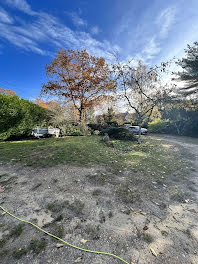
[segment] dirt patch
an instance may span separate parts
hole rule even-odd
[[[169,174],[167,168],[161,168],[152,175],[152,170],[147,176],[143,173],[128,169],[114,175],[101,166],[92,166],[88,168],[63,165],[58,165],[53,167],[37,168],[20,167],[19,165],[0,165],[0,184],[4,190],[0,194],[1,205],[18,217],[31,221],[52,233],[75,245],[98,251],[105,251],[116,254],[129,262],[142,264],[151,263],[177,264],[198,263],[198,208],[197,204],[198,198],[198,180],[196,172],[198,168],[198,149],[195,143],[187,143],[176,137],[155,137],[153,138],[165,146],[167,150],[171,149],[182,158],[181,162],[188,168]],[[28,225],[18,226],[20,223],[9,216],[0,212],[0,263],[19,263],[23,264],[58,263],[74,263],[79,258],[80,263],[93,264],[106,264],[111,263],[120,264],[120,261],[107,256],[95,255],[79,251],[66,246],[60,248],[56,248],[57,241],[49,237]],[[157,257],[153,255],[151,248],[157,253]],[[140,154],[133,152],[133,158]],[[88,240],[83,244],[83,240]]]

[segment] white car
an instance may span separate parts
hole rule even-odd
[[[59,137],[60,131],[60,129],[56,128],[37,128],[39,127],[35,128],[32,131],[32,136],[33,136],[37,138],[49,136],[56,135],[56,137]]]
[[[128,130],[134,133],[135,134],[139,134],[139,131],[140,127],[138,126],[125,125],[124,127]],[[146,135],[147,133],[147,129],[145,128],[141,128],[141,133],[142,135]]]

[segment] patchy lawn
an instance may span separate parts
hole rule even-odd
[[[26,166],[40,167],[53,166],[60,164],[65,164],[82,166],[101,165],[106,167],[109,171],[113,170],[118,173],[120,169],[130,169],[136,172],[138,171],[143,172],[148,174],[152,173],[156,174],[160,171],[164,174],[171,173],[178,170],[181,166],[182,162],[179,155],[172,150],[170,145],[162,144],[155,140],[144,138],[143,142],[140,146],[136,142],[113,140],[114,148],[109,147],[104,144],[99,136],[87,137],[69,137],[56,139],[56,138],[37,140],[16,141],[0,142],[0,151],[1,153],[0,160],[5,163],[12,161],[12,162],[21,163]],[[173,163],[169,162],[176,158],[177,162]]]
[[[198,263],[197,252],[198,244],[197,209],[197,188],[195,155],[197,145],[185,145],[175,136],[175,143],[171,137],[144,137],[140,146],[136,142],[113,140],[114,148],[106,146],[98,135],[89,137],[68,137],[64,138],[6,142],[0,142],[0,185],[3,190],[0,194],[0,204],[11,212],[20,217],[37,224],[46,230],[78,246],[100,251],[107,251],[120,256],[130,263],[177,263]],[[65,246],[60,248],[55,247],[58,241],[47,236],[30,226],[21,223],[7,215],[2,215],[0,211],[0,258],[3,263],[69,263],[79,262],[89,264],[122,263],[110,257],[84,253]],[[157,257],[153,255],[151,248],[157,253]]]

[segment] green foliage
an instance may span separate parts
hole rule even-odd
[[[161,111],[162,117],[162,119],[157,119],[149,123],[149,132],[156,133],[165,133],[178,135],[198,137],[198,107],[196,103],[197,102],[184,101],[184,102],[176,104],[177,105],[169,105],[168,107]]]
[[[10,233],[10,236],[18,237],[22,234],[23,230],[23,225],[21,224],[19,224],[13,228]]]
[[[158,119],[154,121],[148,123],[149,127],[148,125],[148,131],[151,133],[167,133],[168,129],[167,129],[169,125],[169,120],[162,120]]]
[[[47,241],[43,239],[41,240],[32,240],[30,243],[30,244],[28,248],[28,250],[32,250],[34,253],[38,255],[42,250],[44,250],[47,245]]]
[[[99,122],[95,123],[89,123],[88,126],[92,131],[101,131],[108,128],[110,126],[108,124],[104,122],[100,122],[100,119]]]
[[[104,121],[108,126],[113,126],[117,127],[118,126],[118,122],[116,120],[116,115],[112,107],[110,107],[109,109],[108,107],[108,110],[107,114],[105,114],[103,115]]]
[[[0,241],[0,248],[3,248],[6,243],[6,240],[2,239]]]
[[[31,135],[32,130],[34,126],[42,124],[45,120],[47,115],[47,111],[43,108],[35,104],[34,104],[27,100],[21,99],[17,96],[13,96],[2,94],[0,94],[0,140],[4,140],[12,138],[26,137]]]
[[[177,65],[181,66],[183,71],[177,73],[179,76],[179,80],[186,81],[187,83],[187,85],[183,88],[180,89],[184,92],[185,92],[186,95],[189,95],[194,94],[194,95],[198,94],[198,42],[195,42],[193,46],[187,45],[187,49],[185,51],[186,56],[187,57],[183,58],[176,63]]]
[[[20,259],[23,255],[27,254],[27,249],[25,248],[21,248],[23,249],[18,250],[20,249],[15,249],[12,255],[14,257],[12,258]]]
[[[77,124],[75,125],[70,123],[66,123],[65,125],[60,127],[61,129],[61,134],[65,136],[87,136],[91,134],[91,130],[87,125],[83,124]]]
[[[118,127],[119,128],[115,127],[111,127],[111,128],[104,130],[101,132],[101,135],[104,135],[106,133],[108,134],[110,138],[122,140],[130,140],[135,141],[136,139],[132,133],[133,132],[131,132],[124,128]]]
[[[146,233],[143,233],[142,236],[143,240],[147,242],[149,244],[153,242],[153,238],[150,234]]]

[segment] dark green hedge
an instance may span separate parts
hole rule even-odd
[[[0,140],[12,139],[30,136],[33,128],[38,125],[44,124],[47,117],[47,110],[27,100],[21,99],[17,96],[13,96],[2,94],[0,94]]]
[[[122,140],[134,140],[134,141],[136,140],[135,136],[131,132],[124,128],[118,127],[112,127],[108,129],[106,129],[101,131],[100,135],[104,135],[106,133],[108,134],[110,138]]]

